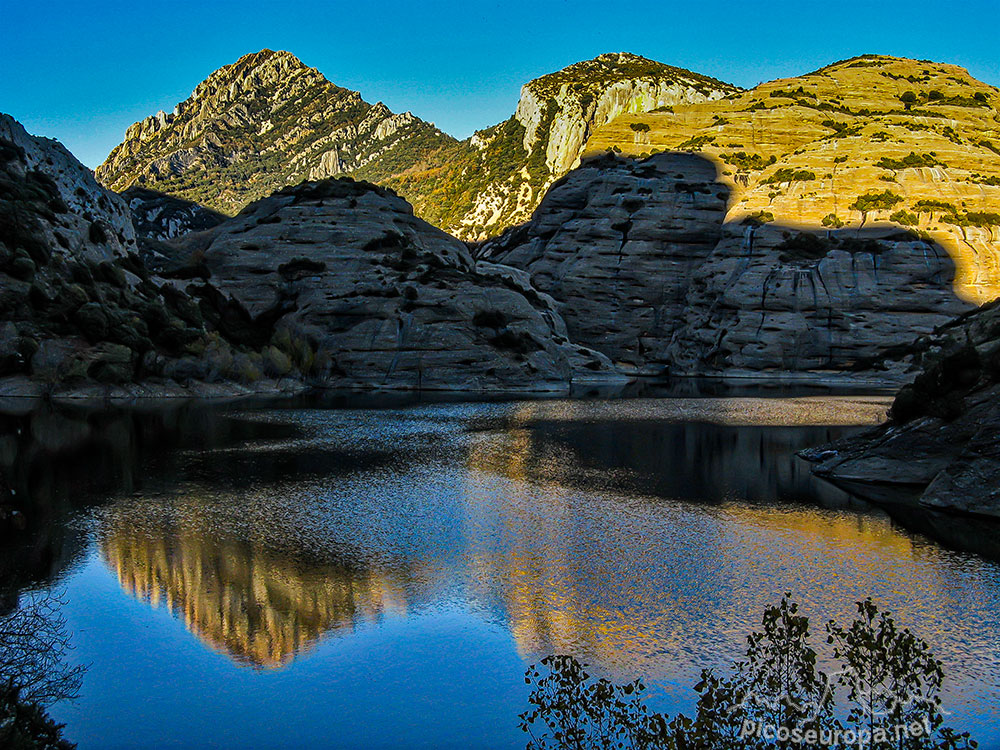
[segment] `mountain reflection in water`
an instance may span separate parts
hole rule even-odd
[[[293,408],[176,414],[170,419],[196,443],[157,453],[135,435],[151,433],[143,418],[124,417],[115,434],[131,436],[118,456],[133,463],[113,480],[51,525],[84,534],[76,559],[96,561],[128,596],[172,612],[188,631],[243,672],[260,675],[252,690],[299,715],[298,741],[316,741],[312,728],[328,725],[331,710],[310,683],[336,651],[390,623],[414,623],[435,645],[427,667],[424,650],[398,645],[397,670],[423,663],[419,679],[411,675],[401,697],[435,727],[417,739],[427,745],[473,743],[474,731],[457,741],[427,707],[443,697],[422,693],[429,671],[462,688],[467,722],[507,727],[523,705],[518,697],[487,700],[491,667],[518,675],[525,664],[553,651],[580,655],[602,674],[627,680],[641,675],[654,686],[654,699],[667,710],[688,709],[699,670],[724,666],[741,652],[763,609],[791,590],[819,630],[825,619],[850,617],[854,602],[870,595],[930,641],[952,680],[947,700],[963,724],[980,730],[1000,723],[997,687],[1000,678],[1000,566],[975,555],[948,550],[813,476],[793,452],[881,418],[884,400],[848,399],[554,401],[431,405],[365,410]],[[368,681],[367,658],[322,674],[349,692],[339,710],[384,711],[384,689]],[[171,680],[142,673],[144,687],[197,711],[197,697],[176,697],[187,667],[180,661]],[[509,637],[510,651],[497,667],[463,665],[484,647],[484,629]],[[56,714],[85,738],[112,732],[88,711],[86,683],[79,713]],[[458,615],[463,627],[438,642],[434,622]],[[74,566],[63,567],[72,605]],[[168,661],[182,644],[157,646]],[[114,643],[95,643],[113,661]]]
[[[282,666],[328,632],[388,611],[406,612],[406,593],[396,580],[343,564],[311,563],[245,539],[220,538],[193,522],[171,523],[162,518],[163,507],[146,506],[115,514],[101,530],[100,545],[102,555],[125,591],[156,606],[165,605],[184,621],[187,628],[210,646],[223,651],[236,660],[260,667]]]
[[[102,556],[126,592],[155,606],[168,606],[201,640],[239,661],[261,667],[281,666],[328,632],[378,618],[386,611],[404,612],[414,598],[427,602],[429,595],[418,584],[430,575],[420,564],[436,557],[435,545],[448,546],[431,531],[423,539],[431,545],[417,561],[396,552],[388,533],[373,547],[354,537],[361,530],[345,524],[349,537],[328,528],[329,509],[323,508],[324,487],[283,484],[287,477],[352,475],[392,463],[392,449],[370,432],[354,431],[351,440],[341,443],[343,425],[330,440],[265,443],[251,450],[219,449],[191,462],[185,474],[196,479],[199,491],[124,499],[102,510],[99,543]],[[736,498],[758,501],[807,499],[813,481],[805,463],[788,459],[797,447],[812,439],[829,439],[838,428],[741,426],[643,420],[579,422],[577,404],[528,403],[509,414],[491,414],[472,420],[465,463],[470,471],[515,481],[496,496],[472,484],[464,489],[464,518],[480,527],[464,537],[498,539],[510,521],[535,504],[531,488],[539,486],[604,490],[713,503]],[[623,622],[610,621],[626,614],[612,603],[606,611],[576,613],[586,598],[553,604],[579,586],[579,582],[548,580],[544,569],[571,567],[568,557],[581,551],[566,548],[562,525],[540,515],[518,531],[523,537],[499,570],[491,557],[482,556],[481,569],[464,573],[487,584],[481,596],[515,624],[514,633],[523,653],[606,645],[611,631],[634,642],[635,632],[657,633],[641,610]],[[444,455],[441,430],[429,422],[408,435],[408,445],[426,458]],[[801,531],[819,538],[850,536],[857,521],[837,520],[850,529],[819,529],[805,512]],[[367,514],[408,526],[413,520],[372,498]],[[849,504],[848,496],[828,485],[817,486],[812,499],[833,506]],[[230,493],[220,489],[216,477],[225,478],[224,486],[255,487],[270,481],[281,481],[281,492]],[[348,422],[369,422],[368,415],[346,414]],[[611,570],[604,570],[611,586],[622,585]],[[677,620],[674,606],[659,615]],[[632,541],[619,538],[615,545],[626,550]],[[379,552],[396,561],[371,560]],[[491,518],[508,510],[510,519]],[[407,536],[389,525],[392,536]]]

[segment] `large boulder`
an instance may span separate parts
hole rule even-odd
[[[323,180],[285,189],[248,207],[237,217],[209,231],[188,236],[175,245],[180,255],[199,259],[210,274],[209,283],[239,304],[253,320],[270,319],[292,339],[314,341],[322,355],[331,358],[327,382],[332,385],[395,388],[454,389],[566,390],[571,383],[615,376],[605,356],[571,343],[553,301],[531,287],[523,273],[486,263],[477,265],[464,244],[414,216],[411,206],[392,192],[347,178]]]
[[[715,167],[693,154],[663,154],[638,162],[608,155],[589,160],[551,187],[531,222],[477,248],[479,255],[526,270],[534,287],[555,298],[572,339],[606,353],[621,369],[660,372],[665,366],[660,356],[687,313],[686,295],[694,272],[712,251],[721,236],[728,190],[716,184]]]

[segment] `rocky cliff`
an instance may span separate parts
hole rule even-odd
[[[230,215],[286,185],[349,173],[384,180],[417,164],[454,140],[410,113],[395,114],[382,104],[368,104],[358,93],[337,86],[287,52],[262,50],[215,71],[169,114],[161,112],[129,127],[121,144],[115,148],[96,172],[99,181],[118,192],[133,186],[147,187]]]
[[[151,274],[140,257],[128,206],[120,197],[97,184],[92,174],[56,141],[29,136],[10,116],[0,115],[0,376],[3,392],[34,393],[44,388],[64,389],[91,384],[120,388],[142,381],[206,380],[235,379],[239,365],[263,366],[262,354],[209,321],[239,312],[218,295],[192,296],[172,281]],[[245,332],[268,336],[249,322]]]
[[[346,178],[299,185],[252,204],[237,217],[207,232],[187,236],[177,247],[182,255],[200,260],[215,287],[241,304],[253,319],[275,316],[291,341],[311,340],[332,357],[332,380],[341,385],[460,390],[505,389],[565,390],[571,381],[614,376],[606,357],[570,342],[553,300],[532,288],[523,272],[485,262],[475,263],[464,244],[414,216],[410,206],[392,192]]]
[[[336,86],[289,53],[264,50],[215,71],[171,114],[161,112],[129,127],[124,140],[97,170],[98,180],[117,191],[140,185],[230,214],[284,186],[340,175],[349,175],[391,187],[415,206],[418,215],[462,237],[481,239],[529,217],[548,185],[575,165],[592,130],[621,114],[712,99],[736,91],[733,87],[710,78],[625,53],[603,55],[530,82],[523,87],[516,113],[506,121],[459,142],[409,113],[394,114],[381,104],[368,105],[358,93]]]
[[[874,224],[904,228],[945,249],[956,265],[955,290],[961,298],[977,304],[997,298],[1000,288],[1000,91],[973,78],[959,66],[890,57],[864,56],[831,65],[804,76],[770,82],[714,101],[677,106],[669,110],[621,116],[595,131],[587,143],[588,154],[611,150],[634,157],[661,151],[697,151],[718,165],[721,180],[732,192],[726,220],[734,225],[749,217],[798,229],[868,228]]]
[[[603,54],[524,84],[514,116],[504,123],[476,133],[470,141],[479,169],[490,177],[476,187],[470,205],[459,207],[463,214],[454,218],[448,228],[463,238],[482,239],[528,219],[553,182],[576,166],[592,131],[622,114],[645,112],[659,108],[718,99],[738,89],[717,80],[627,53]]]
[[[816,464],[814,472],[862,496],[891,505],[1000,518],[1000,315],[1000,305],[994,303],[962,316],[917,341],[907,352],[921,366],[917,377],[899,391],[884,425],[802,454]]]
[[[140,224],[161,232],[159,239],[136,240],[125,201],[96,183],[92,175],[56,142],[30,137],[10,117],[0,120],[0,369],[5,389],[16,393],[108,386],[125,393],[160,392],[186,384],[202,392],[297,390],[307,386],[566,391],[572,381],[616,378],[606,357],[569,341],[554,302],[531,287],[524,272],[486,262],[475,263],[464,244],[414,217],[411,206],[392,192],[347,178],[304,183],[262,199],[228,221],[171,198],[136,191],[129,196]],[[176,226],[163,212],[209,228],[174,238]]]
[[[624,371],[643,373],[757,375],[804,372],[816,376],[889,367],[877,377],[898,377],[905,365],[885,355],[886,348],[906,344],[971,307],[953,293],[954,265],[948,254],[928,238],[897,229],[805,231],[755,219],[731,220],[731,187],[713,160],[691,153],[665,153],[637,160],[609,154],[589,159],[551,188],[530,222],[476,248],[477,255],[526,270],[535,288],[554,297],[573,340],[605,353]]]

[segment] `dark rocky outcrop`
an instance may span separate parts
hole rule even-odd
[[[893,351],[972,307],[953,292],[954,263],[941,247],[914,234],[886,227],[861,232],[854,230],[807,231],[770,224],[725,224],[721,240],[695,272],[686,300],[687,312],[663,358],[674,371],[693,373],[716,371],[750,375],[785,372],[815,373],[875,372],[878,378],[898,382],[909,363],[891,357]]]
[[[804,457],[816,463],[815,473],[877,502],[918,506],[927,509],[1000,518],[1000,305],[993,303],[957,319],[916,342],[907,352],[920,367],[917,377],[898,392],[885,424],[849,438],[803,452]]]
[[[621,380],[604,355],[571,343],[552,299],[532,288],[523,271],[474,261],[464,244],[414,217],[411,206],[392,192],[349,179],[306,182],[255,203],[225,223],[202,209],[142,190],[129,194],[134,219],[146,236],[137,241],[129,210],[122,198],[97,185],[92,175],[58,144],[29,136],[10,117],[2,119],[2,204],[0,211],[0,377],[6,376],[0,394],[112,387],[126,394],[171,392],[179,382],[212,394],[302,389],[306,386],[567,391],[572,381]],[[177,239],[178,221],[195,230]]]
[[[95,183],[93,175],[56,141],[29,136],[10,116],[0,114],[0,394],[35,394],[46,391],[69,392],[96,388],[136,393],[140,382],[158,392],[180,389],[179,383],[227,382],[230,393],[238,380],[261,390],[269,378],[287,374],[269,366],[264,353],[228,336],[211,321],[238,304],[204,288],[187,291],[182,283],[152,274],[141,257],[128,205],[118,196]],[[291,367],[288,374],[303,375]]]
[[[607,154],[592,158],[554,185],[528,223],[476,248],[477,255],[526,270],[534,287],[554,297],[573,340],[607,354],[624,371],[648,374],[765,376],[792,373],[818,378],[851,372],[881,370],[878,378],[900,378],[906,364],[883,354],[887,348],[905,345],[971,307],[953,293],[954,263],[945,251],[915,234],[883,226],[866,232],[813,229],[767,224],[767,217],[736,223],[725,222],[729,189],[720,183],[715,164],[693,153],[670,153],[635,161]]]

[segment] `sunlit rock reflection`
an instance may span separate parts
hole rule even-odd
[[[820,630],[827,617],[851,617],[854,603],[870,594],[939,645],[939,653],[954,667],[976,669],[987,642],[974,627],[963,624],[958,648],[944,645],[942,634],[957,627],[947,612],[970,607],[992,618],[979,602],[994,601],[991,576],[965,576],[952,554],[897,527],[884,512],[864,507],[833,487],[818,485],[805,464],[794,458],[795,446],[825,437],[824,417],[805,413],[785,428],[747,424],[747,412],[735,406],[731,419],[722,418],[725,404],[711,404],[712,423],[679,423],[657,417],[658,404],[647,409],[612,403],[581,410],[576,404],[525,404],[510,416],[508,430],[489,433],[469,447],[465,490],[475,595],[503,612],[519,652],[528,660],[547,653],[573,653],[626,680],[638,675],[664,680],[683,693],[703,666],[723,666],[744,650],[746,633],[758,626],[761,611],[791,590]],[[1000,669],[1000,661],[991,655],[988,670]]]
[[[409,606],[407,593],[397,580],[383,574],[346,565],[303,560],[288,552],[269,548],[265,542],[222,536],[212,532],[195,517],[174,524],[157,504],[142,509],[134,506],[110,513],[100,535],[100,549],[108,567],[114,571],[123,589],[155,607],[168,606],[201,641],[241,662],[260,667],[279,667],[317,642],[325,633],[381,617],[388,612],[405,612]]]

